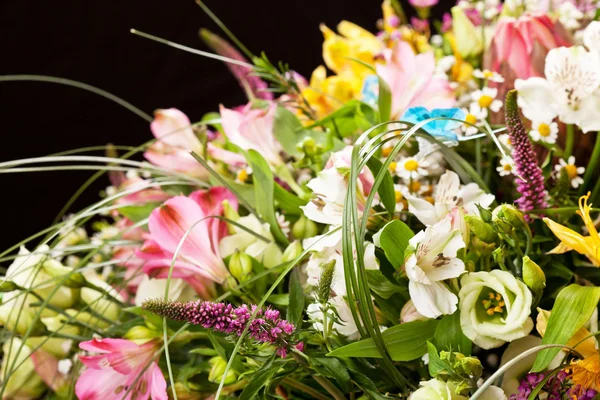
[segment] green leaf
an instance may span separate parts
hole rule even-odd
[[[273,127],[273,132],[275,137],[286,153],[297,158],[302,156],[302,153],[298,150],[297,145],[300,139],[300,132],[304,130],[304,128],[294,113],[282,106],[278,106],[275,112]]]
[[[350,137],[359,130],[363,131],[376,124],[378,116],[373,108],[368,104],[355,100],[351,100],[332,113],[310,125],[305,129],[312,129],[320,125],[333,132],[337,132],[340,137]]]
[[[403,222],[398,220],[394,220],[385,225],[380,235],[380,245],[392,265],[397,269],[401,267],[404,263],[404,254],[410,240],[414,235],[413,231]]]
[[[378,75],[378,84],[379,88],[378,103],[380,122],[384,122],[389,121],[391,116],[392,100],[391,91],[389,87],[385,81]]]
[[[268,297],[267,302],[278,306],[287,307],[289,304],[289,294],[285,293],[286,294],[274,294]]]
[[[254,398],[258,393],[268,382],[277,372],[282,366],[282,362],[273,363],[276,356],[275,353],[259,370],[254,373],[246,386],[240,395],[239,400],[249,400]]]
[[[461,353],[466,356],[471,356],[472,343],[463,333],[460,324],[460,310],[458,310],[453,314],[444,316],[439,323],[435,333],[434,338],[437,348],[443,351],[456,351]]]
[[[391,398],[380,393],[379,390],[372,380],[362,373],[354,370],[350,370],[350,374],[353,380],[362,390],[368,394],[371,399],[376,400],[386,400]]]
[[[274,197],[280,207],[286,214],[291,215],[298,215],[302,214],[300,207],[306,205],[307,201],[301,199],[295,195],[282,188],[278,183],[275,183],[274,192]]]
[[[385,176],[381,184],[378,189],[378,193],[381,200],[389,214],[393,215],[395,211],[396,202],[396,198],[393,180],[389,172],[390,171],[386,171]],[[367,167],[372,171],[373,176],[377,176],[383,165],[381,161],[374,157],[371,157],[367,162]]]
[[[214,332],[209,330],[208,333],[208,337],[214,349],[223,360],[228,360],[233,352],[233,345],[225,340],[223,336],[215,334]],[[232,368],[237,372],[240,373],[244,372],[244,367],[238,355],[236,355],[234,360],[232,364]]]
[[[447,362],[441,359],[440,359],[438,350],[431,342],[427,342],[428,353],[429,357],[428,369],[431,376],[434,377],[442,372],[449,373],[453,372],[452,366]]]
[[[203,348],[198,348],[190,350],[188,352],[193,354],[197,354],[210,357],[217,356],[218,352],[214,349],[213,348],[201,347]]]
[[[566,344],[573,336],[589,319],[596,308],[600,297],[600,287],[581,286],[576,284],[571,284],[560,291],[557,297],[549,319],[546,331],[541,344]],[[561,349],[559,348],[542,349],[538,354],[534,365],[531,372],[539,372],[544,370]]]
[[[152,211],[157,207],[162,204],[158,202],[152,202],[142,205],[130,205],[118,208],[118,212],[133,222],[136,223],[145,219],[149,217]]]
[[[270,169],[268,164],[260,154],[254,150],[249,150],[247,154],[247,158],[252,168],[253,174],[255,196],[256,210],[263,220],[270,225],[272,233],[277,241],[285,245],[289,245],[289,241],[280,228],[277,221],[274,208],[274,191],[275,184],[273,174]]]
[[[383,274],[380,270],[366,270],[370,289],[383,299],[387,299],[397,293],[407,296],[408,292],[407,288],[397,285],[389,281]]]
[[[297,268],[291,271],[289,285],[289,306],[288,306],[286,319],[296,326],[298,328],[302,321],[302,317],[305,301],[304,293],[302,285],[300,281],[300,276],[299,269]]]
[[[389,353],[393,361],[410,361],[418,358],[424,355],[427,351],[427,341],[430,341],[434,336],[438,321],[434,320],[418,320],[394,326],[382,332],[382,336]],[[373,339],[369,338],[335,349],[326,356],[335,357],[359,357],[382,358]]]
[[[338,360],[334,358],[320,357],[315,357],[310,360],[324,366],[329,373],[326,375],[335,379],[342,389],[342,390],[346,392],[350,392],[352,388],[351,385],[350,376],[346,367]]]

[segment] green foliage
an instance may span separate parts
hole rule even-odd
[[[396,199],[394,184],[390,173],[386,170],[384,179],[379,187],[378,192],[380,199],[384,205],[389,214],[392,215],[395,213]],[[384,165],[376,158],[370,158],[367,163],[368,168],[369,168],[374,176],[376,176]]]
[[[292,323],[297,327],[301,326],[303,312],[305,303],[304,291],[300,279],[300,273],[299,269],[295,269],[290,273],[289,288],[289,305],[287,309],[287,314],[286,319]]]
[[[414,235],[411,229],[403,222],[399,220],[393,220],[384,226],[380,234],[380,238],[379,239],[381,248],[383,249],[387,258],[396,269],[400,268],[404,264],[405,252],[408,246],[409,241]]]
[[[471,355],[472,343],[463,333],[460,324],[460,310],[457,310],[453,315],[446,315],[441,318],[435,332],[434,339],[437,348],[443,351],[457,351],[467,356]]]
[[[119,208],[119,213],[130,220],[135,223],[139,222],[149,217],[152,211],[156,208],[162,204],[155,201],[141,205],[129,205]]]

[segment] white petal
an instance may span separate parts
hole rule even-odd
[[[411,281],[409,283],[409,293],[417,311],[424,316],[430,318],[436,318],[444,314],[453,314],[457,308],[458,299],[444,284],[437,282],[427,285]]]
[[[545,79],[536,77],[525,80],[519,79],[515,80],[515,87],[518,91],[518,104],[526,118],[530,120],[553,120],[557,115],[555,107],[549,105],[547,100],[554,98],[556,88]]]

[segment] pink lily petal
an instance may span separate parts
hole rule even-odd
[[[176,148],[187,150],[197,150],[201,148],[201,144],[193,131],[189,118],[179,110],[174,108],[162,109],[156,110],[154,114],[155,118],[150,127],[153,134],[160,142]]]
[[[112,369],[105,369],[101,370],[91,369],[86,369],[79,377],[76,384],[75,391],[76,395],[79,400],[113,400],[121,399],[124,393],[123,389],[127,381],[127,376],[120,374]]]

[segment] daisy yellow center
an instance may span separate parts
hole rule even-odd
[[[396,203],[399,203],[403,198],[403,196],[401,192],[399,191],[395,191],[395,199]]]
[[[482,300],[482,303],[488,315],[492,316],[498,313],[500,314],[504,312],[505,303],[503,298],[501,294],[493,291],[489,291],[487,298]]]
[[[551,130],[549,125],[544,123],[540,123],[538,127],[538,131],[542,137],[547,137],[551,134]]]
[[[504,164],[503,166],[503,170],[506,171],[512,171],[512,167],[511,164]]]
[[[394,161],[395,162],[391,162],[389,166],[389,170],[391,171],[395,171],[397,167],[397,163]]]
[[[477,121],[477,117],[475,115],[471,114],[467,114],[465,118],[465,122],[469,124],[475,124]]]
[[[404,167],[407,171],[413,172],[417,170],[419,168],[419,164],[416,160],[412,159],[405,162]]]
[[[483,76],[487,79],[491,78],[495,75],[494,74],[492,71],[488,70],[484,70],[483,72]]]
[[[479,106],[483,108],[487,108],[492,104],[493,100],[493,99],[491,96],[487,95],[483,95],[479,98],[478,102]]]
[[[564,166],[565,171],[566,171],[568,176],[571,180],[575,179],[578,175],[577,171],[577,167],[574,165],[569,165],[571,164]]]
[[[413,181],[413,182],[409,184],[409,188],[411,192],[417,192],[419,191],[421,187],[421,183],[418,181]]]
[[[384,147],[382,150],[382,155],[383,157],[387,157],[391,152],[393,148],[391,147]]]
[[[239,171],[237,175],[237,180],[241,182],[245,182],[248,178],[248,172],[244,169],[243,169]]]

